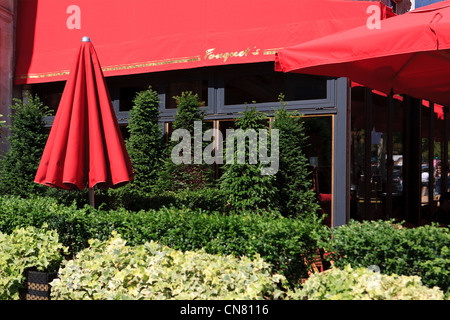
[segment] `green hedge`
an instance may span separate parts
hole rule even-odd
[[[335,267],[344,268],[348,263],[353,267],[367,267],[373,265],[378,266],[383,274],[415,275],[420,276],[424,284],[429,287],[438,286],[448,295],[450,291],[450,233],[448,228],[443,228],[436,225],[429,225],[413,228],[405,228],[400,224],[389,221],[380,221],[358,222],[352,221],[346,225],[329,230],[329,237],[321,244],[332,254],[327,257],[335,261]]]
[[[205,188],[194,190],[188,189],[180,190],[176,192],[170,191],[162,191],[155,194],[152,193],[148,194],[134,190],[127,190],[126,188],[110,189],[106,192],[99,191],[96,197],[102,205],[103,209],[120,209],[125,208],[131,211],[147,210],[152,209],[159,209],[163,207],[175,207],[180,208],[184,207],[192,209],[201,209],[209,211],[227,211],[226,200],[226,192],[215,187],[205,187]],[[77,203],[81,203],[77,199]]]
[[[135,212],[124,210],[103,210],[90,207],[78,208],[76,204],[66,206],[50,198],[35,198],[23,199],[15,197],[0,197],[0,232],[9,235],[24,227],[43,227],[58,232],[58,241],[64,246],[69,247],[72,256],[89,246],[89,239],[107,241],[114,230],[121,234],[130,246],[138,246],[150,241],[157,241],[162,245],[184,252],[203,249],[205,253],[253,258],[259,255],[271,266],[271,272],[284,275],[291,285],[298,284],[299,278],[307,278],[307,270],[303,259],[310,259],[317,247],[323,247],[329,252],[333,252],[328,257],[334,261],[334,267],[343,269],[349,264],[356,268],[377,265],[383,274],[394,274],[420,277],[423,283],[428,287],[439,286],[448,296],[449,288],[450,253],[449,249],[450,237],[448,228],[440,228],[434,225],[408,229],[389,221],[366,222],[360,223],[352,221],[347,225],[332,229],[322,226],[320,220],[313,217],[302,219],[285,218],[276,214],[224,214],[199,210],[168,208]],[[16,265],[12,260],[17,254],[10,254],[8,259],[5,255],[1,261],[9,261],[6,265]],[[9,252],[3,248],[1,253]],[[39,235],[40,240],[46,237]]]
[[[58,204],[54,199],[44,198],[24,199],[13,197],[0,197],[0,231],[8,233],[17,227],[30,226],[41,226],[45,221],[49,227],[58,231],[62,243],[69,248],[72,255],[87,247],[89,239],[107,240],[115,229],[131,245],[139,245],[152,240],[177,250],[186,251],[204,249],[207,253],[216,254],[253,257],[256,253],[273,266],[273,271],[284,275],[292,284],[296,284],[300,278],[307,278],[307,268],[303,259],[310,261],[317,247],[317,237],[323,229],[320,218],[312,217],[300,219],[285,218],[277,214],[224,214],[217,212],[208,212],[198,209],[193,210],[186,208],[170,208],[133,212],[122,209],[106,211],[86,206],[80,209],[75,204],[68,206]]]
[[[87,240],[95,238],[105,242],[115,229],[131,245],[139,245],[152,240],[177,250],[186,251],[204,249],[207,253],[251,257],[258,254],[266,261],[272,265],[273,271],[285,275],[291,284],[297,284],[299,279],[307,277],[307,267],[304,263],[304,259],[310,261],[316,249],[322,247],[333,254],[328,257],[334,261],[336,267],[344,268],[348,263],[356,268],[377,265],[383,274],[414,275],[420,276],[424,284],[430,287],[439,286],[448,296],[450,283],[450,236],[448,228],[440,228],[434,225],[409,229],[389,221],[364,222],[360,223],[353,221],[342,227],[330,229],[323,226],[318,218],[312,217],[301,219],[283,217],[277,214],[226,214],[186,208],[164,208],[134,212],[122,209],[116,210],[108,210],[95,209],[89,206],[78,208],[76,204],[66,206],[50,198],[37,198],[23,199],[15,197],[0,197],[0,232],[10,234],[15,228],[31,226],[39,227],[47,222],[49,228],[57,231],[62,244],[68,247],[72,256],[89,245]]]

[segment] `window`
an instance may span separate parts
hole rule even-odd
[[[188,91],[198,94],[200,101],[204,102],[202,109],[207,120],[233,118],[243,112],[247,105],[255,105],[260,111],[269,113],[279,106],[279,95],[284,94],[284,101],[288,103],[287,108],[297,110],[302,114],[328,114],[336,112],[335,92],[334,88],[335,80],[326,78],[299,74],[275,72],[273,62],[221,66],[183,70],[178,70],[121,76],[107,77],[106,81],[114,109],[121,125],[127,125],[129,113],[133,106],[133,100],[138,92],[145,90],[150,86],[158,92],[160,103],[160,115],[164,122],[173,120],[176,113],[176,101],[172,98]],[[32,85],[33,91],[39,95],[46,105],[56,111],[66,82],[57,82]]]
[[[208,106],[208,80],[194,80],[192,81],[174,81],[167,84],[165,92],[165,109],[176,109],[177,107],[175,99],[173,97],[181,95],[182,92],[190,91],[198,95],[200,101],[203,101],[205,106]]]
[[[123,112],[124,111],[129,111],[132,109],[133,105],[133,101],[135,98],[138,92],[142,91],[146,89],[146,87],[142,86],[129,86],[125,87],[121,87],[119,90],[119,111]]]
[[[55,82],[53,83],[49,83],[37,84],[33,86],[33,94],[37,94],[44,105],[49,107],[50,110],[55,114],[60,102],[64,88],[66,82]]]
[[[323,113],[335,112],[334,89],[333,91],[334,80],[323,77],[291,73],[274,72],[273,62],[262,63],[231,66],[226,66],[217,67],[216,77],[217,89],[217,107],[218,113],[223,113],[227,114],[235,112],[242,112],[246,105],[256,105],[259,110],[268,112],[272,111],[279,106],[279,95],[283,94],[285,102],[289,102],[287,108],[290,109],[302,109],[301,113],[305,114],[310,113],[316,113],[317,110],[323,110]]]
[[[325,99],[327,95],[326,81],[320,78],[294,74],[286,74],[273,71],[269,73],[248,75],[241,76],[239,73],[225,77],[224,81],[225,97],[224,105],[236,105],[255,102],[259,103],[276,102],[280,93],[284,94],[284,100],[287,101]]]

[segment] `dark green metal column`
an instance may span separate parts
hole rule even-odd
[[[405,139],[403,163],[404,189],[403,188],[404,198],[405,217],[407,221],[417,225],[420,219],[421,191],[421,145],[421,100],[406,96],[405,124]]]

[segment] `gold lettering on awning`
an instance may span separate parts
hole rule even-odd
[[[252,49],[249,45],[247,48],[235,51],[217,52],[215,48],[206,49],[203,59],[206,60],[221,60],[225,63],[231,58],[242,58],[250,56],[267,55],[273,55],[281,48],[267,49],[261,49],[254,46]],[[173,64],[195,62],[201,61],[201,56],[194,56],[190,57],[184,57],[160,60],[149,61],[129,64],[115,65],[102,67],[102,71],[106,72],[111,71],[131,69],[159,66]],[[70,74],[68,70],[57,71],[45,73],[27,74],[17,76],[16,79],[34,79],[50,77],[56,77]]]
[[[220,59],[222,59],[224,63],[225,62],[230,58],[239,58],[246,57],[250,54],[255,56],[260,54],[260,49],[255,47],[251,50],[249,46],[245,49],[239,51],[219,52],[220,53],[216,52],[216,48],[211,48],[206,50],[204,57],[205,60]]]

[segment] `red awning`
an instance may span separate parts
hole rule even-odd
[[[235,0],[221,1],[195,0],[188,1],[104,0],[79,0],[72,2],[57,0],[18,0],[15,84],[20,84],[67,80],[71,59],[78,49],[79,41],[83,36],[89,36],[96,45],[96,50],[102,62],[104,76],[111,76],[229,64],[273,61],[277,50],[343,30],[366,24],[367,19],[374,14],[367,7],[375,5],[380,8],[380,19],[390,15],[388,8],[378,2],[323,0],[280,0],[275,2],[267,0],[255,0],[241,1]]]
[[[399,94],[406,94],[417,98],[426,99],[442,105],[450,106],[450,1],[444,1],[428,6],[419,8],[402,15],[380,22],[380,27],[372,29],[365,26],[361,26],[281,50],[277,54],[274,70],[281,71],[337,77],[347,77],[370,88],[386,93],[392,91]]]

